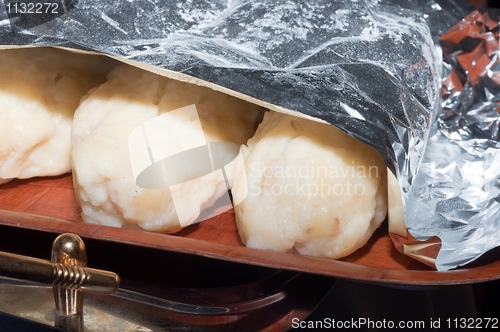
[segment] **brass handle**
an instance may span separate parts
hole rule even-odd
[[[56,238],[53,244],[51,261],[33,258],[15,254],[0,252],[0,274],[9,277],[37,282],[52,285],[54,289],[54,295],[57,313],[56,318],[56,326],[61,327],[69,331],[83,331],[83,291],[102,294],[111,294],[118,289],[120,280],[117,274],[110,272],[86,267],[87,261],[84,243],[81,238],[73,234],[62,234]]]
[[[0,252],[0,274],[9,277],[32,281],[36,282],[78,290],[88,291],[93,293],[110,294],[116,291],[119,285],[119,278],[115,273],[91,268],[72,266],[24,256],[8,253]]]

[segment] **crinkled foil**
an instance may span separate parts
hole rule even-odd
[[[487,251],[500,245],[500,152],[499,148],[500,92],[499,32],[500,10],[490,9],[486,11],[473,11],[440,38],[444,59],[443,83],[441,91],[443,98],[443,109],[437,122],[437,130],[430,140],[422,163],[409,194],[406,209],[408,231],[418,239],[425,239],[432,236],[439,236],[442,243],[436,262],[436,269],[447,270],[471,262]]]
[[[434,135],[421,167],[422,171],[416,177],[439,107],[439,95],[441,58],[436,51],[433,41],[462,17],[460,5],[450,0],[430,1],[370,0],[346,1],[342,0],[294,1],[193,0],[179,1],[142,0],[132,1],[86,0],[60,2],[65,12],[46,19],[14,17],[7,12],[7,0],[0,4],[0,45],[63,46],[100,52],[184,73],[284,108],[325,120],[378,150],[397,178],[403,199],[406,224],[414,236],[424,239],[441,231],[432,220],[437,217],[450,233],[457,234],[448,244],[444,239],[438,259],[449,254],[454,257],[462,240],[470,236],[456,221],[485,214],[493,210],[476,207],[472,213],[468,210],[471,200],[464,202],[464,195],[455,197],[461,186],[468,188],[470,198],[477,192],[466,181],[483,181],[475,178],[465,181],[464,171],[457,166],[445,166],[458,162],[441,153],[440,147],[454,150],[443,137]],[[448,269],[461,264],[465,261],[444,257],[445,263],[436,264],[437,269]],[[469,160],[464,160],[465,169],[482,168]],[[483,168],[483,179],[490,179],[490,168]],[[496,157],[491,153],[488,158],[493,166]],[[476,231],[472,237],[481,235]]]
[[[441,132],[453,140],[460,141],[474,139],[483,139],[495,141],[500,140],[500,124],[499,120],[500,104],[500,85],[499,32],[500,10],[496,9],[480,12],[475,10],[442,36],[440,40],[443,50],[444,60],[447,66],[448,72],[443,82],[442,93],[444,101],[442,113],[439,122]]]

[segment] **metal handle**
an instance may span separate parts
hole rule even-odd
[[[110,294],[114,292],[118,289],[120,279],[117,274],[106,271],[84,267],[73,266],[25,256],[8,253],[0,252],[0,274],[9,277],[27,280],[72,289],[104,294]],[[59,237],[76,236],[69,234],[64,234]]]
[[[8,253],[0,252],[0,274],[9,277],[26,280],[78,290],[82,290],[95,293],[110,294],[114,292],[118,289],[119,281],[119,277],[114,273],[97,269],[76,267],[34,258]]]
[[[118,289],[120,280],[117,274],[110,272],[86,267],[87,263],[85,246],[81,238],[73,234],[62,234],[55,239],[52,248],[52,261],[43,260],[15,254],[0,252],[0,274],[9,277],[53,285],[56,307],[58,314],[56,325],[71,331],[79,331],[83,329],[83,291],[102,294],[111,294]]]

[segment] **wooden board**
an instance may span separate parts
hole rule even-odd
[[[38,178],[27,180],[15,180],[0,186],[0,224],[57,233],[71,232],[86,237],[197,255],[236,262],[324,275],[333,277],[372,282],[408,285],[438,285],[472,283],[500,279],[500,257],[489,257],[483,265],[452,271],[438,272],[398,252],[395,248],[387,232],[387,226],[383,225],[374,235],[366,245],[351,255],[340,260],[331,260],[288,253],[280,253],[246,248],[240,240],[234,220],[234,211],[229,211],[211,219],[190,226],[174,235],[160,234],[137,230],[116,228],[83,223],[79,215],[79,208],[74,195],[71,174],[52,178]]]

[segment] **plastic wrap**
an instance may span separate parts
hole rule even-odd
[[[15,24],[5,24],[0,34],[2,44],[58,45],[97,51],[184,73],[279,106],[319,118],[333,124],[378,149],[393,170],[400,169],[401,181],[408,187],[423,149],[431,117],[436,108],[438,76],[430,33],[423,20],[413,12],[389,6],[392,12],[398,10],[400,14],[389,13],[384,7],[371,2],[320,1],[315,3],[292,1],[222,1],[218,2],[200,1],[141,1],[127,2],[80,1],[65,14],[26,30]]]

